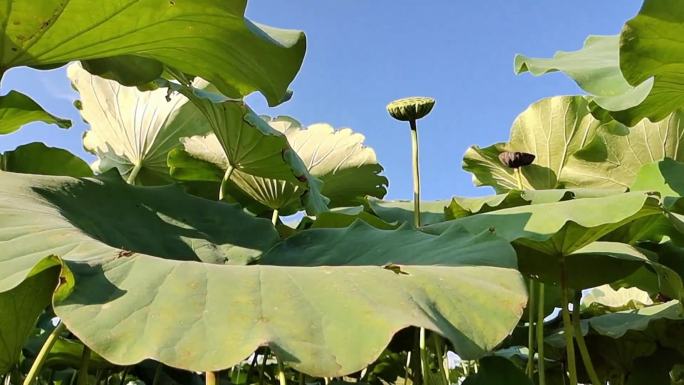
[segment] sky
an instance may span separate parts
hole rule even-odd
[[[247,100],[259,114],[292,116],[305,124],[327,122],[338,128],[349,127],[366,136],[366,144],[374,149],[390,181],[387,199],[410,199],[412,192],[410,136],[408,124],[391,119],[384,108],[389,101],[408,96],[431,96],[437,100],[433,112],[417,124],[420,138],[422,198],[428,200],[491,194],[492,190],[486,187],[474,188],[470,175],[461,169],[462,155],[470,145],[485,146],[508,139],[509,129],[515,117],[534,101],[550,96],[581,93],[573,82],[559,73],[536,78],[527,74],[516,76],[513,72],[513,58],[516,53],[549,58],[556,50],[577,50],[589,34],[618,34],[626,20],[634,16],[641,5],[640,0],[431,0],[250,0],[246,16],[255,21],[277,27],[304,30],[307,35],[307,53],[300,72],[290,87],[294,93],[290,102],[270,109],[260,95],[251,95]],[[0,152],[28,142],[41,141],[51,146],[65,148],[91,162],[95,158],[82,150],[81,139],[87,127],[72,104],[78,96],[70,87],[64,68],[48,71],[15,68],[6,73],[0,86],[2,94],[14,89],[28,94],[54,115],[72,119],[74,126],[68,130],[33,122],[14,134],[0,136]]]

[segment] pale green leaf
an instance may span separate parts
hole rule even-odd
[[[515,189],[552,189],[563,188],[564,170],[572,155],[590,142],[600,123],[591,116],[586,98],[576,96],[560,96],[543,99],[533,104],[516,118],[511,128],[510,141],[483,148],[472,146],[466,151],[463,161],[463,168],[473,174],[473,183],[478,186],[484,185],[491,186],[499,193]],[[513,169],[507,167],[500,162],[498,155],[503,151],[526,152],[536,156],[533,164],[521,168],[523,187],[519,186]]]
[[[588,36],[581,50],[568,52],[560,51],[551,58],[530,58],[523,55],[515,55],[515,73],[519,74],[528,71],[533,75],[537,76],[556,71],[561,71],[574,80],[580,87],[591,95],[590,99],[606,110],[615,111],[624,110],[639,104],[647,97],[653,85],[653,79],[648,79],[635,87],[627,82],[620,68],[620,36],[616,35],[609,36]]]
[[[82,116],[90,126],[83,139],[85,149],[96,155],[99,159],[91,166],[95,172],[102,173],[115,168],[132,183],[151,185],[170,183],[170,178],[167,163],[167,155],[170,150],[180,146],[180,137],[209,133],[211,127],[199,110],[182,95],[176,94],[167,99],[166,89],[143,92],[134,87],[125,87],[114,81],[97,77],[82,69],[77,62],[68,67],[68,76],[79,93],[81,105],[80,111]]]
[[[567,185],[590,188],[620,188],[629,187],[635,180],[637,174],[642,166],[668,158],[684,161],[684,110],[672,114],[666,119],[656,123],[645,120],[633,127],[629,128],[615,121],[604,124],[597,132],[592,141],[581,150],[574,153],[568,163],[563,178]]]

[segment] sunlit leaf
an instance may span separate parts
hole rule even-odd
[[[100,173],[116,168],[132,183],[151,185],[170,183],[170,178],[167,163],[167,155],[170,150],[180,146],[180,137],[207,133],[212,129],[198,109],[183,96],[178,94],[172,95],[168,101],[166,88],[143,93],[134,87],[125,87],[114,81],[104,79],[90,74],[76,62],[68,67],[68,75],[80,95],[81,114],[90,126],[83,139],[85,149],[95,154],[99,158],[92,166],[93,170]]]
[[[297,73],[302,62],[306,44],[303,32],[282,30],[256,24],[244,18],[247,0],[234,0],[227,2],[208,0],[187,1],[183,0],[150,0],[139,2],[112,0],[94,6],[90,0],[21,0],[15,2],[1,15],[3,39],[0,67],[4,69],[19,66],[47,67],[64,64],[70,61],[110,58],[125,55],[158,61],[179,71],[199,76],[211,82],[222,92],[232,97],[240,97],[255,91],[263,93],[272,105],[279,103],[288,97],[287,87]],[[98,72],[107,72],[101,67]]]
[[[38,121],[50,124],[54,124],[61,128],[67,128],[71,127],[71,121],[57,117],[47,112],[29,97],[16,91],[10,91],[9,93],[0,97],[0,135],[12,133],[17,130],[22,126],[29,123]]]
[[[47,146],[42,143],[36,142],[19,146],[13,150],[0,153],[0,170],[20,173],[50,175],[60,175],[78,177],[92,176],[93,174],[87,163],[66,150]]]

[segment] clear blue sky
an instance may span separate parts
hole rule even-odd
[[[436,97],[437,103],[431,115],[420,122],[423,199],[438,199],[458,195],[485,195],[490,189],[473,187],[470,176],[461,170],[461,157],[471,144],[485,145],[507,140],[509,127],[516,116],[531,103],[546,96],[579,93],[572,81],[558,74],[537,78],[513,75],[514,53],[549,57],[556,49],[571,50],[579,48],[587,34],[617,34],[625,21],[637,13],[641,0],[483,0],[475,1],[449,0],[250,0],[248,15],[252,20],[279,27],[303,29],[308,35],[308,48],[303,68],[291,87],[295,94],[291,101],[274,109],[268,109],[260,96],[252,96],[248,99],[257,112],[272,115],[291,115],[306,124],[328,122],[337,127],[350,127],[366,136],[366,144],[374,148],[390,180],[389,199],[409,198],[411,194],[409,127],[387,116],[385,105],[391,100],[405,96],[422,95]],[[0,150],[6,150],[31,141],[41,141],[53,146],[66,148],[89,161],[94,158],[82,150],[81,137],[86,128],[72,104],[77,95],[70,88],[64,69],[41,71],[18,68],[8,72],[2,82],[2,94],[13,88],[30,95],[51,112],[74,121],[74,127],[67,131],[37,123],[28,126],[17,133],[0,137]]]

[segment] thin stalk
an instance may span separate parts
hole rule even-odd
[[[130,366],[126,366],[123,371],[121,376],[121,380],[119,385],[125,385],[126,381],[125,382],[126,376],[127,376],[130,369]]]
[[[419,160],[419,145],[416,120],[411,120],[410,123],[411,130],[412,152],[413,189],[414,201],[414,225],[417,229],[421,226],[420,209],[420,183]],[[419,347],[420,357],[421,383],[426,378],[427,362],[427,352],[425,344],[425,329],[421,327],[419,331]]]
[[[582,333],[580,321],[580,302],[581,296],[577,295],[573,302],[573,312],[572,319],[574,330],[575,339],[577,343],[583,363],[592,384],[593,385],[600,385],[602,384],[595,370]]]
[[[305,385],[305,377],[303,373],[300,373],[299,376],[299,385]]]
[[[266,363],[267,357],[268,357],[266,353],[263,356],[262,354],[262,359],[261,363],[259,367],[259,385],[263,385],[264,383],[264,371]]]
[[[88,385],[88,374],[91,352],[91,350],[86,346],[84,346],[80,363],[78,375],[77,380],[77,385]]]
[[[153,379],[152,385],[158,385],[160,380],[163,367],[163,363],[159,362],[155,370],[155,373]]]
[[[435,350],[436,355],[440,361],[439,364],[440,369],[440,373],[442,376],[443,384],[449,385],[448,374],[445,369],[444,362],[444,352],[442,348],[442,341],[438,336],[433,334],[433,338]]]
[[[136,181],[136,179],[142,167],[142,163],[139,163],[134,165],[134,167],[129,175],[127,179],[127,183],[131,185],[135,185]]]
[[[43,345],[28,373],[22,385],[29,385],[33,384],[43,365],[52,347],[61,333],[67,329],[61,320],[60,322],[48,337],[46,341]]]
[[[411,359],[411,351],[408,351],[407,353],[407,357],[406,361],[404,377],[404,385],[407,385],[408,383],[409,370]]]
[[[577,377],[574,346],[573,339],[573,328],[570,314],[568,310],[569,300],[569,290],[567,286],[567,280],[564,262],[563,260],[561,263],[561,309],[566,347],[567,362],[570,385],[578,385]]]
[[[282,362],[276,355],[276,357],[278,372],[279,385],[287,385],[287,381],[286,379],[284,367]]]
[[[219,200],[221,201],[224,199],[225,195],[225,187],[229,180],[234,170],[234,167],[230,164],[224,174],[224,176],[221,183],[219,193]]]
[[[534,322],[536,301],[535,300],[535,283],[533,279],[529,279],[529,290],[528,313],[528,360],[526,370],[529,378],[533,379],[534,371],[534,357],[535,349],[534,345],[535,327]]]
[[[216,385],[217,383],[216,373],[215,372],[207,371],[209,372],[205,372],[205,385]]]
[[[96,373],[95,380],[95,385],[99,385],[101,383],[103,375],[103,371],[102,369],[98,369]]]
[[[251,375],[256,365],[258,356],[256,352],[256,350],[250,364],[250,367],[247,373],[245,382],[248,384],[250,384]]]
[[[411,129],[412,151],[413,184],[414,206],[414,224],[416,228],[421,227],[420,208],[420,185],[419,162],[419,152],[417,128],[416,121],[411,119],[410,123]]]
[[[538,284],[537,297],[538,306],[537,307],[537,313],[536,334],[538,357],[538,367],[539,385],[546,385],[545,378],[545,366],[544,343],[544,319],[545,315],[544,310],[544,301],[545,289],[543,283],[539,282]]]
[[[421,377],[424,383],[427,378],[427,372],[429,367],[427,350],[426,345],[426,330],[421,327],[420,329],[419,350],[420,348],[421,371]]]
[[[274,209],[273,211],[271,220],[274,226],[277,225],[278,220],[279,216],[279,211],[278,209]]]

